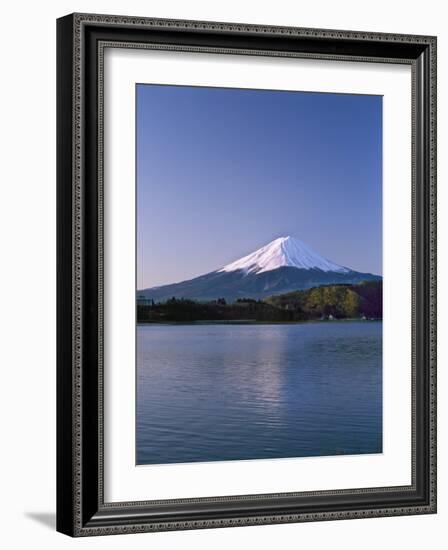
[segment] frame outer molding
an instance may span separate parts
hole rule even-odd
[[[436,168],[436,66],[437,60],[436,37],[276,26],[270,26],[89,14],[72,14],[58,20],[58,165],[57,169],[58,187],[58,323],[58,448],[57,530],[72,536],[86,536],[186,529],[197,529],[312,521],[436,513]],[[243,34],[315,39],[351,40],[392,44],[414,44],[426,48],[424,55],[429,56],[422,85],[426,86],[428,113],[422,113],[422,124],[428,133],[423,179],[427,186],[428,200],[423,222],[427,230],[428,294],[427,328],[428,362],[428,400],[427,409],[429,429],[428,442],[428,499],[425,505],[327,512],[269,515],[215,519],[129,523],[123,518],[119,525],[97,526],[95,521],[85,521],[83,507],[83,469],[82,398],[83,368],[84,216],[83,176],[84,172],[83,97],[84,76],[83,59],[84,49],[83,34],[85,26],[92,25],[150,29]],[[98,502],[99,514],[107,524],[108,510]],[[358,61],[369,60],[355,55]],[[71,220],[70,227],[66,222],[69,216]],[[385,63],[390,60],[377,58]]]

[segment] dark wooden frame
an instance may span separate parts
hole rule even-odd
[[[57,530],[72,536],[78,536],[275,523],[432,513],[436,511],[436,145],[436,38],[432,37],[190,21],[183,21],[83,14],[73,14],[57,21],[57,137],[58,325],[57,418]],[[412,68],[413,82],[412,98],[413,150],[412,154],[413,218],[413,354],[412,412],[413,416],[412,486],[226,497],[166,501],[162,504],[151,501],[113,504],[104,502],[102,471],[102,385],[103,379],[102,350],[102,270],[103,250],[102,199],[102,52],[111,45],[118,47],[141,47],[211,52],[409,64]]]

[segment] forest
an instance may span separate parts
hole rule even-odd
[[[152,302],[148,304],[137,304],[137,323],[185,322],[225,321],[280,322],[278,323],[317,320],[359,319],[382,319],[382,281],[365,281],[354,285],[344,284],[326,285],[273,296],[260,300],[243,297],[229,303],[223,298],[207,302],[173,297],[161,303]]]

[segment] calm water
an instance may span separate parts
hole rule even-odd
[[[348,321],[274,325],[240,324],[142,325],[137,327],[137,463],[145,464],[369,453],[382,452],[382,322],[349,322]]]

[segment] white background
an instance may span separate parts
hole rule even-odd
[[[320,61],[308,59],[287,59],[141,50],[107,49],[105,55],[105,184],[105,265],[105,359],[105,501],[129,501],[245,494],[292,492],[411,484],[411,388],[411,212],[411,123],[411,70],[409,65]],[[383,247],[384,300],[383,342],[383,452],[379,454],[272,460],[224,461],[201,463],[135,466],[135,274],[135,186],[122,183],[135,181],[135,82],[255,88],[269,88],[383,95],[383,229],[386,236]]]
[[[448,517],[447,431],[444,421],[448,414],[448,374],[445,368],[448,360],[446,339],[448,302],[447,285],[448,215],[441,216],[448,208],[446,151],[448,146],[448,85],[446,16],[442,2],[431,0],[425,2],[378,0],[373,4],[345,0],[304,2],[229,0],[225,2],[195,1],[70,1],[61,0],[56,3],[15,2],[3,7],[0,124],[2,139],[0,226],[2,260],[1,279],[1,400],[1,491],[2,545],[6,548],[65,548],[72,545],[92,548],[190,548],[297,547],[358,549],[389,548],[396,544],[408,548],[442,548]],[[439,35],[439,281],[439,310],[441,314],[439,333],[439,514],[435,516],[408,517],[169,533],[73,540],[54,532],[55,488],[55,130],[55,18],[74,11],[275,24]]]

